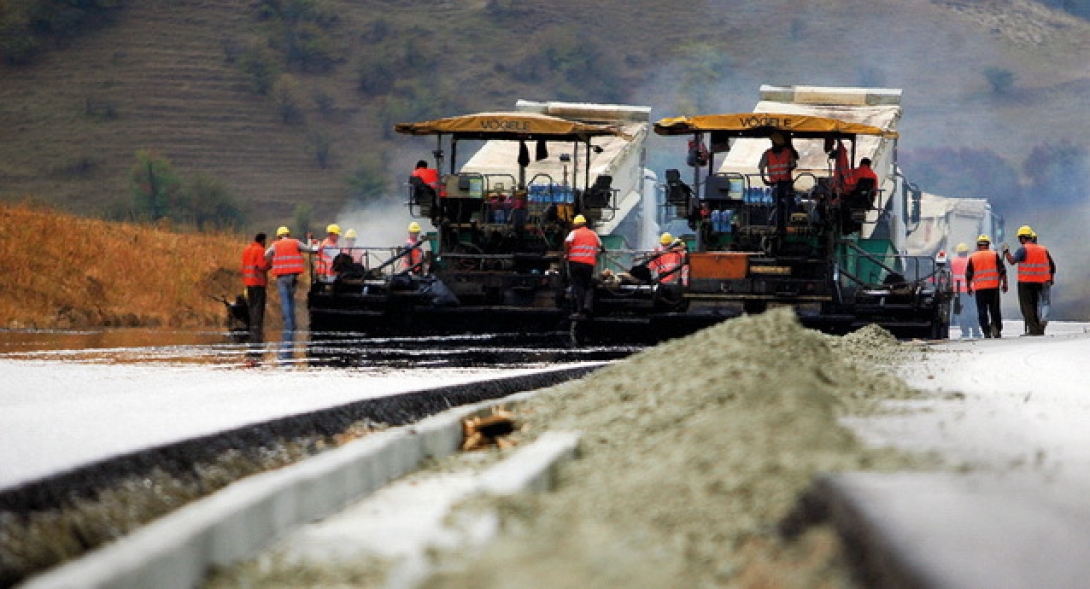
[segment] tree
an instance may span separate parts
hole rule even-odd
[[[245,216],[233,195],[231,195],[224,183],[218,179],[205,174],[197,174],[189,182],[187,187],[188,199],[190,206],[189,212],[193,222],[198,229],[225,229],[241,227],[245,222]]]
[[[935,148],[906,151],[900,155],[901,165],[909,179],[918,184],[926,191],[947,196],[961,197],[986,198],[1005,215],[1020,206],[1021,190],[1018,169],[995,152],[987,149],[972,149]]]
[[[272,89],[272,93],[277,105],[281,119],[286,124],[295,124],[303,122],[304,118],[303,103],[303,91],[301,85],[295,77],[290,74],[285,73],[278,78]]]
[[[993,93],[1000,95],[1004,95],[1008,93],[1013,85],[1015,77],[1014,73],[1007,69],[995,67],[989,67],[984,70],[984,75],[992,89]]]
[[[187,206],[181,180],[168,159],[152,151],[139,149],[136,153],[137,163],[131,168],[130,175],[134,199],[134,211],[138,217],[154,221],[168,217],[179,218],[184,216]]]
[[[386,194],[388,187],[385,175],[387,168],[384,158],[376,152],[365,152],[361,157],[348,181],[351,197],[363,201],[373,200]]]
[[[239,67],[250,79],[253,90],[260,95],[268,94],[279,74],[280,69],[276,63],[275,58],[266,46],[255,44],[247,48],[239,58]]]
[[[1086,193],[1082,183],[1090,171],[1087,160],[1087,150],[1065,139],[1056,144],[1042,143],[1035,146],[1028,155],[1023,165],[1023,173],[1029,180],[1028,192],[1032,195],[1030,202],[1037,204],[1063,206],[1077,204],[1086,199]]]
[[[293,232],[300,237],[305,237],[310,230],[309,226],[312,220],[313,210],[310,204],[306,203],[300,203],[293,209]]]
[[[322,127],[317,129],[313,129],[308,133],[307,138],[320,169],[326,169],[329,163],[332,140],[328,131]]]

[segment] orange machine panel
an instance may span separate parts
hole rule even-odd
[[[704,278],[721,279],[741,279],[747,277],[749,253],[725,252],[708,252],[704,253],[689,253],[690,277],[696,279]]]

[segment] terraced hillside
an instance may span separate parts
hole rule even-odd
[[[225,43],[248,35],[255,25],[247,3],[150,0],[130,3],[118,24],[77,40],[66,50],[45,55],[35,67],[4,70],[3,101],[19,106],[0,109],[0,127],[13,134],[32,134],[36,141],[4,162],[6,180],[29,193],[78,211],[93,212],[101,201],[86,196],[101,194],[103,187],[122,198],[129,194],[128,173],[138,149],[152,149],[171,160],[183,177],[200,171],[225,181],[241,200],[254,204],[256,216],[288,220],[295,204],[344,191],[344,179],[332,171],[320,169],[314,156],[305,151],[304,127],[283,124],[270,98],[259,96],[249,88],[239,68],[226,62]],[[78,67],[72,67],[73,56],[78,56]]]
[[[274,97],[255,94],[241,68],[227,57],[268,37],[269,23],[257,20],[259,3],[230,0],[131,1],[116,23],[75,39],[22,68],[0,67],[0,201],[31,197],[90,215],[130,198],[128,175],[138,149],[153,149],[171,160],[183,179],[201,173],[220,179],[248,210],[252,226],[265,229],[290,220],[295,205],[308,202],[319,225],[337,214],[349,198],[348,178],[363,166],[373,175],[369,198],[396,191],[406,169],[431,148],[431,142],[388,136],[392,121],[509,107],[516,99],[610,101],[653,106],[653,118],[700,110],[749,110],[760,84],[880,85],[905,88],[904,153],[920,147],[990,148],[1018,167],[1036,143],[1064,140],[1088,146],[1084,118],[1090,77],[1084,64],[1090,55],[1090,23],[1028,0],[821,0],[802,4],[788,0],[754,3],[702,0],[680,7],[656,0],[611,0],[571,4],[523,0],[326,2],[337,18],[329,33],[337,63],[329,72],[294,73],[306,107],[304,123],[287,124],[280,118]],[[683,151],[652,138],[649,166],[656,170],[683,165]],[[359,63],[369,61],[389,70],[375,93],[360,93]],[[1002,94],[990,91],[985,75],[991,68],[1012,73],[1013,85]],[[313,142],[315,135],[330,147],[326,168],[320,167]],[[330,105],[321,112],[315,106],[315,92],[324,95]],[[1024,219],[1037,225],[1051,218]]]

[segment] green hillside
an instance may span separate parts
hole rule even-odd
[[[70,39],[23,65],[0,68],[0,199],[11,201],[29,197],[84,214],[104,214],[131,200],[129,175],[137,150],[150,150],[168,159],[182,178],[204,175],[217,179],[246,208],[251,227],[265,228],[290,220],[295,206],[308,203],[318,224],[334,217],[347,203],[396,194],[411,163],[432,148],[430,143],[391,134],[393,122],[511,106],[518,97],[651,105],[656,118],[684,112],[750,110],[760,84],[882,85],[905,89],[902,152],[939,147],[992,150],[1019,168],[1033,145],[1064,139],[1085,150],[1085,113],[1090,80],[1090,24],[1028,0],[961,1],[825,0],[803,3],[781,0],[754,3],[702,0],[679,7],[653,0],[552,3],[511,0],[457,2],[315,1],[238,3],[224,0],[127,2],[111,23]],[[319,8],[318,18],[301,17],[285,26],[269,9],[295,4]],[[680,165],[679,145],[652,142],[651,166]],[[254,58],[290,76],[276,85],[277,75],[256,80]],[[1011,82],[1001,93],[989,84],[988,71],[1008,72]],[[293,47],[309,51],[310,61],[285,59]]]

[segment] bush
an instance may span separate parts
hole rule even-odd
[[[360,57],[356,64],[355,69],[357,77],[357,89],[365,95],[374,96],[383,94],[393,85],[401,69],[399,64],[388,52],[376,50],[367,53]]]
[[[1084,204],[1086,197],[1082,182],[1089,172],[1086,149],[1065,139],[1057,143],[1042,143],[1035,146],[1028,155],[1023,165],[1023,173],[1029,180],[1028,192],[1031,196],[1026,205],[1035,206],[1063,206],[1077,204]]]
[[[292,224],[289,228],[297,238],[304,239],[308,232],[310,232],[310,224],[312,220],[313,210],[310,204],[306,203],[300,203],[293,209],[293,219]]]
[[[283,122],[287,124],[295,124],[302,123],[304,119],[303,102],[303,92],[300,84],[295,77],[289,74],[282,74],[273,86],[272,93],[277,105],[279,114]]]
[[[330,152],[332,143],[329,133],[323,129],[309,131],[307,138],[320,169],[326,169],[329,163]]]
[[[383,157],[376,152],[372,151],[361,157],[348,180],[351,198],[363,201],[368,201],[380,198],[388,192],[388,185],[386,180],[387,166]],[[410,173],[406,171],[406,176]]]
[[[239,62],[240,68],[249,79],[253,90],[260,95],[267,95],[280,73],[280,67],[276,64],[276,60],[270,50],[260,45],[252,45],[242,53]]]
[[[992,67],[984,69],[984,75],[992,89],[993,93],[1001,95],[1008,93],[1013,85],[1015,76],[1013,72],[1004,68]]]
[[[245,216],[236,199],[229,192],[225,184],[220,180],[205,174],[197,174],[188,184],[186,188],[189,209],[185,217],[191,220],[198,229],[232,229],[242,227],[245,223]]]
[[[925,191],[955,197],[987,198],[995,208],[1005,215],[1018,207],[1022,192],[1019,174],[1017,168],[990,149],[968,149],[937,148],[904,151],[900,159],[901,164],[908,178],[922,187]]]
[[[181,180],[168,159],[149,150],[141,150],[136,152],[137,163],[131,168],[130,175],[133,192],[134,211],[137,217],[142,220],[158,221],[167,217],[182,218],[187,210],[187,206]]]
[[[124,6],[124,0],[30,0],[21,2],[0,2],[0,57],[12,64],[27,64],[47,46],[45,41],[59,42],[76,36],[94,24],[101,22],[108,22],[115,12]]]

